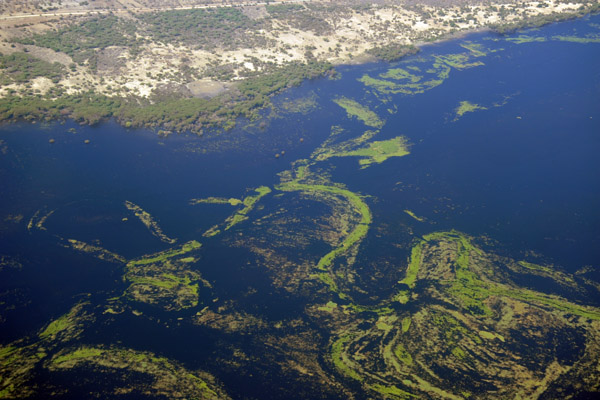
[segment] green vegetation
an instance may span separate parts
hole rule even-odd
[[[70,320],[69,315],[64,315],[57,319],[51,322],[40,335],[41,338],[52,337],[56,336],[60,332],[69,328],[73,322]]]
[[[148,388],[139,387],[143,393],[156,395],[167,398],[193,398],[204,399],[229,398],[209,381],[163,357],[158,357],[153,353],[117,348],[81,347],[69,352],[64,352],[53,358],[50,367],[50,371],[69,369],[83,365],[92,365],[110,369],[144,374],[152,378],[147,384]],[[135,381],[128,382],[134,389],[138,385]]]
[[[190,202],[191,205],[204,204],[228,204],[232,206],[236,206],[242,204],[242,200],[235,198],[229,198],[211,197],[207,197],[209,198],[199,199],[191,199]]]
[[[199,249],[202,244],[194,240],[193,240],[182,245],[178,248],[172,249],[150,255],[128,262],[127,267],[133,266],[144,265],[155,263],[159,263],[167,260],[190,252]]]
[[[128,47],[135,52],[142,43],[136,36],[136,25],[116,16],[110,15],[96,17],[78,24],[72,24],[58,30],[49,31],[41,34],[35,34],[30,37],[16,40],[24,44],[32,44],[41,47],[49,48],[55,51],[63,52],[71,56],[76,63],[82,64],[86,61],[95,63],[97,50],[112,46],[123,46]]]
[[[422,93],[440,85],[444,80],[448,78],[451,68],[443,63],[436,62],[431,65],[432,68],[428,69],[426,75],[416,75],[401,69],[393,69],[391,74],[384,73],[379,75],[380,78],[375,78],[366,74],[358,80],[366,86],[370,87],[383,94],[399,94],[399,93],[411,95]]]
[[[409,317],[404,317],[406,318],[402,319],[402,332],[405,333],[410,329],[411,322],[411,318]]]
[[[25,83],[37,77],[44,77],[49,79],[56,83],[62,78],[65,70],[64,66],[57,62],[51,63],[41,60],[25,53],[18,52],[7,55],[0,54],[0,84],[5,85],[9,84],[13,82],[20,83]]]
[[[469,52],[471,53],[461,53],[446,55],[434,56],[437,62],[440,62],[449,66],[455,69],[461,70],[475,67],[484,65],[484,63],[480,61],[472,61],[472,58],[479,57],[478,53]]]
[[[410,262],[407,268],[405,276],[399,283],[407,285],[411,288],[414,288],[421,263],[422,254],[423,242],[421,242],[412,247],[411,253]]]
[[[408,149],[407,138],[400,136],[395,138],[384,141],[377,141],[371,142],[365,147],[351,151],[331,154],[332,157],[339,157],[354,156],[361,157],[359,163],[363,169],[375,163],[379,164],[392,157],[401,157],[410,154]]]
[[[376,323],[376,327],[381,330],[387,333],[393,329],[394,327],[393,323],[397,321],[398,317],[395,315],[383,315],[385,316],[380,316]]]
[[[125,205],[129,211],[133,211],[136,216],[141,222],[145,225],[152,235],[158,238],[163,242],[171,244],[175,243],[178,240],[170,238],[163,233],[162,230],[158,224],[150,214],[137,205],[129,201],[125,201]]]
[[[188,131],[199,133],[206,129],[217,128],[232,129],[239,117],[254,120],[260,118],[259,110],[271,105],[270,96],[288,88],[299,84],[305,80],[325,75],[333,69],[329,63],[309,62],[308,64],[292,63],[275,69],[258,77],[246,80],[237,85],[238,95],[225,94],[208,99],[198,98],[179,98],[175,96],[147,99],[128,96],[105,96],[91,91],[67,95],[63,89],[57,89],[44,96],[22,95],[9,95],[0,99],[0,122],[10,120],[51,120],[71,118],[78,122],[91,125],[112,117],[128,127],[163,128],[177,132]]]
[[[548,307],[555,310],[580,316],[592,320],[600,320],[600,311],[592,307],[573,304],[558,296],[545,294],[526,289],[519,289],[485,279],[481,271],[474,270],[471,259],[473,254],[483,257],[483,252],[472,244],[469,238],[465,235],[455,231],[449,232],[438,232],[423,236],[424,239],[413,247],[411,255],[411,261],[407,270],[406,277],[399,282],[414,287],[417,275],[422,262],[423,247],[426,243],[439,242],[446,242],[453,245],[456,256],[454,272],[455,277],[449,283],[448,294],[454,297],[464,309],[475,316],[490,317],[495,313],[484,303],[491,296],[504,296],[509,298],[534,304],[543,307]]]
[[[455,121],[462,117],[465,113],[478,111],[479,110],[487,110],[487,107],[484,107],[477,104],[471,103],[468,101],[461,101],[459,107],[456,108],[455,112],[456,116],[454,120]]]
[[[479,331],[478,333],[482,338],[490,340],[497,339],[498,339],[503,342],[505,341],[504,337],[501,335],[497,333],[493,333],[485,331]]]
[[[548,39],[545,37],[536,36],[522,35],[518,35],[520,36],[512,37],[508,37],[504,39],[504,40],[517,44],[519,44],[537,42],[544,42]]]
[[[283,183],[276,188],[281,191],[301,191],[309,193],[314,192],[319,192],[334,195],[338,195],[343,197],[360,213],[361,217],[360,221],[356,227],[348,234],[340,245],[324,256],[320,259],[316,267],[318,270],[327,271],[334,259],[348,251],[349,248],[363,239],[367,233],[372,219],[370,210],[366,203],[356,194],[348,190],[334,186],[329,186],[314,184],[302,184],[295,181]]]
[[[255,30],[260,23],[249,18],[238,8],[219,7],[214,9],[173,10],[150,13],[141,13],[137,16],[141,23],[141,27],[145,33],[151,37],[153,41],[177,45],[185,44],[197,49],[209,50],[238,48],[239,46],[246,45],[250,46],[258,40]]]
[[[380,128],[383,127],[384,123],[377,115],[367,107],[362,105],[351,99],[344,97],[340,97],[333,100],[336,104],[345,109],[347,113],[349,118],[355,117],[364,123],[365,125],[376,128]]]
[[[405,391],[400,389],[395,386],[386,386],[379,384],[375,384],[370,386],[370,388],[383,395],[387,398],[391,396],[390,398],[403,400],[417,397]]]
[[[190,241],[179,248],[171,249],[135,260],[127,262],[124,280],[130,284],[124,293],[126,297],[135,301],[157,306],[169,311],[176,311],[198,306],[200,283],[209,288],[208,282],[204,281],[198,272],[190,268],[189,264],[195,262],[196,258],[188,254],[200,248],[201,244],[195,241]]]
[[[589,5],[583,6],[576,10],[563,13],[559,13],[553,12],[549,14],[542,14],[518,19],[511,22],[502,22],[492,26],[490,26],[493,30],[501,34],[509,34],[525,28],[534,28],[561,21],[569,20],[584,16],[588,14],[593,14],[600,11],[600,4],[596,3],[590,3]]]
[[[271,192],[270,187],[262,186],[255,189],[258,195],[253,195],[245,197],[242,201],[244,208],[240,210],[231,216],[226,219],[225,223],[226,225],[224,229],[228,230],[239,223],[244,221],[244,220],[248,219],[247,214],[251,212],[254,208],[256,203],[263,197]]]
[[[330,33],[334,30],[334,26],[330,23],[331,19],[325,17],[326,13],[334,17],[339,13],[348,12],[348,8],[353,7],[345,4],[341,7],[335,4],[329,5],[309,3],[303,4],[287,4],[267,5],[266,9],[271,18],[281,23],[287,24],[293,28],[305,31],[309,31],[317,35],[326,35]]]
[[[442,84],[449,76],[450,70],[455,69],[460,70],[480,66],[484,64],[480,61],[474,61],[475,58],[481,57],[486,55],[482,48],[473,44],[468,44],[464,46],[470,52],[442,55],[435,55],[431,57],[423,59],[417,59],[406,64],[406,68],[392,68],[376,77],[365,74],[358,80],[366,86],[374,89],[382,94],[398,94],[400,93],[410,95],[420,94],[432,89]],[[419,64],[424,64],[423,67],[418,67]],[[421,71],[425,73],[417,74]]]
[[[71,118],[78,122],[91,125],[95,124],[110,117],[116,117],[128,107],[133,107],[133,103],[126,106],[126,100],[118,98],[111,98],[90,92],[74,95],[67,95],[59,89],[59,93],[50,93],[46,96],[42,97],[10,95],[0,98],[0,121],[17,120],[53,120]]]
[[[343,336],[336,340],[333,344],[331,348],[331,357],[336,368],[339,371],[344,375],[355,380],[359,381],[363,381],[363,377],[355,371],[356,367],[355,363],[350,359],[347,353],[344,348],[345,345],[352,340],[352,336]]]
[[[402,344],[398,344],[395,348],[394,351],[394,355],[404,364],[408,366],[411,366],[413,362],[412,356],[406,350]]]
[[[80,360],[84,360],[100,356],[105,352],[101,349],[93,348],[80,348],[70,353],[63,355],[57,357],[52,360],[52,363],[58,366],[66,363],[73,364]]]
[[[314,92],[309,95],[304,97],[292,100],[285,101],[281,103],[281,108],[288,112],[300,113],[306,115],[316,109],[318,105],[317,100],[317,96]]]
[[[85,318],[85,314],[83,311],[84,306],[88,303],[79,303],[72,308],[68,313],[63,315],[50,323],[38,334],[39,338],[43,340],[56,340],[59,336],[63,338],[74,338],[80,330],[81,323]]]
[[[324,306],[318,307],[318,310],[328,312],[332,312],[337,309],[338,304],[332,301],[330,301]]]
[[[532,263],[531,263],[524,261],[519,261],[518,264],[525,268],[530,269],[528,270],[547,272],[553,272],[551,268]]]
[[[333,71],[333,67],[330,63],[323,62],[312,61],[306,64],[302,64],[297,62],[290,63],[282,67],[275,69],[269,73],[262,74],[251,79],[240,82],[237,87],[243,96],[245,101],[239,103],[240,115],[248,116],[252,109],[257,107],[262,108],[271,104],[267,97],[291,87],[297,86],[307,79],[312,79],[329,74]]]
[[[600,35],[596,34],[597,35],[588,35],[584,37],[572,36],[554,36],[553,35],[552,40],[567,42],[587,44],[592,43],[600,43]]]
[[[424,218],[420,217],[418,217],[415,213],[410,210],[405,209],[404,212],[410,216],[414,219],[420,222],[424,222]]]
[[[409,55],[413,55],[419,52],[419,48],[412,45],[401,45],[392,43],[384,46],[379,47],[375,47],[371,49],[367,50],[367,53],[375,57],[380,60],[388,62],[396,61],[404,57]]]
[[[111,252],[101,247],[97,246],[91,245],[87,243],[73,239],[67,239],[68,246],[78,251],[87,253],[99,259],[110,262],[117,263],[125,263],[126,259],[118,254]]]

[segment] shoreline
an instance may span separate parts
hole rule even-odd
[[[40,64],[55,60],[53,65],[60,65],[62,76],[51,80],[42,76],[23,83],[16,82],[0,85],[0,121],[13,120],[57,120],[71,118],[78,122],[92,125],[112,117],[124,127],[146,128],[178,132],[189,131],[198,135],[208,130],[226,131],[231,129],[239,118],[253,120],[261,118],[261,111],[271,105],[269,98],[309,79],[331,75],[337,66],[360,65],[376,62],[393,62],[419,51],[426,46],[464,38],[468,35],[487,32],[506,33],[584,17],[599,13],[600,3],[576,10],[571,6],[560,13],[539,14],[534,17],[506,20],[503,24],[480,26],[442,32],[413,41],[391,42],[386,48],[383,42],[363,40],[345,45],[347,54],[331,60],[315,46],[306,46],[306,55],[299,57],[294,47],[287,51],[291,61],[264,62],[263,58],[275,57],[270,53],[261,53],[261,47],[254,48],[254,55],[244,55],[240,60],[237,53],[249,51],[242,49],[230,52],[237,61],[232,63],[222,55],[179,47],[153,42],[135,58],[128,54],[128,48],[102,47],[91,49],[97,69],[91,70],[90,59],[74,63],[76,54],[71,55],[39,47],[39,43],[27,44],[21,40],[0,43],[0,54],[9,49],[14,55],[22,51],[25,57],[40,57]],[[221,57],[221,61],[210,61],[209,66],[217,71],[221,68],[229,69],[229,79],[224,80],[201,71],[195,65],[205,54]],[[299,7],[323,3],[297,0],[278,2],[276,7]],[[331,42],[327,35],[321,36],[311,34],[313,42],[319,40]],[[343,27],[331,37],[343,35],[347,29]],[[290,26],[275,31],[283,35],[287,29],[297,29]],[[227,9],[243,8],[243,5],[228,5]],[[286,35],[279,37],[279,44],[289,39]],[[33,36],[43,38],[46,30]],[[413,23],[412,33],[417,31],[418,24]],[[368,10],[378,16],[380,9]],[[263,3],[244,3],[255,7]],[[30,107],[31,114],[21,111]],[[243,76],[234,68],[242,68]],[[75,105],[83,101],[86,107]],[[354,53],[348,49],[361,49]],[[214,10],[216,5],[206,6]],[[184,9],[196,9],[196,5]]]

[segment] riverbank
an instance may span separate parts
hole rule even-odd
[[[18,2],[7,2],[0,16],[0,83],[0,120],[72,118],[83,123],[93,124],[107,118],[114,118],[125,126],[201,133],[208,129],[231,129],[239,118],[254,120],[260,118],[260,111],[271,106],[270,97],[305,80],[321,76],[334,76],[334,65],[362,63],[377,60],[392,61],[417,51],[417,46],[484,29],[504,32],[580,16],[599,10],[598,2],[554,0],[548,2],[526,1],[519,3],[415,5],[394,2],[381,5],[365,5],[358,2],[302,2],[217,4],[171,4],[169,9],[155,9],[142,2],[136,5],[125,2],[118,8],[108,0],[91,8],[88,14],[62,12],[59,6],[50,12],[15,14],[16,9],[9,9]]]

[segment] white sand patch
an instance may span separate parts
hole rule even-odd
[[[431,27],[428,23],[421,21],[417,21],[412,27],[414,30],[419,31],[424,31],[430,29]]]
[[[151,94],[152,89],[153,88],[148,86],[144,85],[144,82],[138,81],[129,81],[131,82],[127,82],[123,85],[126,87],[132,92],[138,96],[147,97]]]
[[[48,90],[54,86],[54,85],[51,80],[45,77],[36,77],[38,78],[34,78],[31,82],[31,86],[34,91],[38,91],[42,94],[46,94]]]

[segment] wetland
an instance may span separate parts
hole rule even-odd
[[[414,399],[592,398],[600,393],[600,162],[600,82],[600,16],[588,17],[507,35],[485,32],[422,47],[420,52],[390,63],[379,62],[335,67],[336,79],[309,80],[270,99],[271,109],[261,111],[260,119],[239,120],[229,132],[163,135],[110,122],[81,127],[73,121],[6,124],[0,127],[0,332],[0,398],[60,398],[353,399]]]

